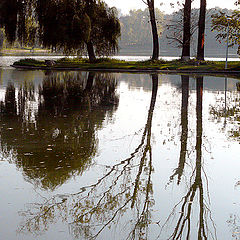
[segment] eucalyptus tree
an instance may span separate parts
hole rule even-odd
[[[206,0],[201,0],[200,3],[199,24],[198,22],[198,42],[197,55],[197,59],[200,60],[204,60],[204,54],[205,36],[205,31],[206,13]]]
[[[159,57],[159,42],[157,26],[155,12],[154,0],[141,0],[147,5],[149,12],[150,16],[150,20],[152,31],[153,43],[153,47],[152,60],[157,60]]]
[[[181,58],[183,61],[191,59],[190,58],[190,49],[191,31],[191,6],[192,0],[185,0],[183,11],[184,12],[183,19],[183,42],[182,53]]]

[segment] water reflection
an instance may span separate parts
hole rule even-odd
[[[7,86],[4,102],[1,102],[1,145],[6,147],[9,151],[15,150],[17,157],[13,159],[18,168],[22,170],[26,179],[38,187],[52,190],[61,185],[74,175],[79,175],[92,164],[92,160],[97,151],[98,140],[96,136],[96,131],[101,128],[103,122],[107,115],[110,119],[118,104],[118,97],[115,90],[116,86],[116,80],[108,75],[102,75],[89,73],[87,78],[81,74],[71,73],[52,73],[45,77],[37,92],[32,84],[26,83],[16,90],[12,83]],[[35,107],[29,107],[29,104],[35,104]]]
[[[227,132],[229,137],[238,141],[240,141],[240,94],[238,89],[239,87],[239,82],[236,83],[237,92],[231,92],[226,89],[225,94],[225,104],[223,105],[221,101],[222,100],[216,99],[217,100],[215,101],[220,103],[217,105],[211,105],[210,109],[210,113],[214,119],[218,122],[224,122],[223,124],[222,131],[226,131]]]
[[[184,76],[181,76],[182,87],[181,85],[182,91],[182,96],[181,115],[181,124],[182,128],[181,135],[181,148],[180,153],[179,164],[174,173],[170,178],[171,182],[177,174],[178,178],[178,184],[180,184],[181,178],[183,174],[184,168],[186,161],[187,150],[188,130],[188,110],[189,90],[189,76],[182,75]]]
[[[135,94],[148,96],[149,98],[140,97],[134,105],[133,86],[124,96],[124,86],[118,88],[121,95],[129,98],[124,102],[126,106],[133,105],[142,110],[131,113],[122,103],[118,106],[119,97],[116,93],[116,81],[113,75],[103,74],[67,73],[47,73],[39,87],[30,82],[26,82],[19,88],[9,83],[1,105],[1,147],[6,159],[14,163],[23,173],[25,180],[31,182],[42,195],[28,200],[18,213],[21,217],[18,223],[18,233],[23,236],[43,235],[43,238],[61,222],[68,227],[71,237],[81,239],[217,239],[215,221],[219,221],[216,216],[217,208],[210,206],[210,198],[214,199],[214,194],[210,194],[209,182],[214,175],[208,173],[210,161],[206,161],[208,144],[212,146],[214,141],[209,141],[206,130],[208,123],[205,119],[211,116],[220,119],[230,112],[225,125],[231,129],[234,123],[238,122],[238,112],[229,109],[238,106],[237,93],[226,93],[228,111],[224,111],[225,103],[211,105],[211,115],[203,116],[209,113],[209,92],[203,89],[208,82],[201,77],[193,79],[188,76],[177,76],[172,83],[159,85],[159,76],[155,74],[149,75],[151,86],[146,82],[143,90],[136,86]],[[119,139],[114,126],[123,127],[119,123],[126,115],[131,115],[138,126],[125,138]],[[237,213],[220,220],[229,225],[233,232],[239,231],[239,219]],[[109,149],[116,146],[119,151],[127,151],[121,155]],[[134,114],[142,114],[144,121],[138,120]],[[66,184],[71,178],[75,188]],[[108,125],[104,121],[114,118]],[[148,101],[145,109],[143,99]],[[110,136],[107,129],[115,133]],[[124,150],[127,141],[128,148]],[[124,121],[125,125],[131,123]],[[111,144],[114,138],[115,143]],[[225,96],[224,91],[221,96]]]
[[[210,203],[207,181],[207,176],[204,171],[202,157],[202,136],[203,132],[202,121],[203,95],[203,77],[197,77],[196,80],[196,147],[195,145],[196,155],[195,166],[187,184],[188,191],[182,197],[181,201],[177,203],[161,229],[160,237],[162,232],[165,230],[170,221],[175,221],[176,217],[176,225],[172,233],[168,239],[207,239],[217,239],[216,234],[215,225],[212,219],[209,203]],[[180,184],[182,174],[183,174],[186,163],[186,157],[188,134],[188,107],[189,85],[189,76],[182,76],[182,98],[181,123],[182,127],[180,157],[178,167],[170,178],[172,182],[176,174],[178,177],[177,185]],[[205,190],[204,187],[203,176],[205,176]],[[198,218],[196,212],[196,206],[198,209]],[[199,225],[196,230],[195,225]],[[179,214],[175,213],[179,212]]]
[[[112,166],[106,166],[106,172],[96,183],[89,186],[82,187],[81,191],[73,194],[63,195],[57,195],[41,204],[32,204],[28,210],[24,213],[25,219],[25,223],[21,226],[20,231],[39,232],[48,229],[49,225],[55,220],[60,217],[66,222],[66,216],[72,234],[75,238],[94,239],[103,231],[114,226],[118,228],[122,226],[127,226],[126,239],[147,239],[149,233],[148,229],[151,222],[151,207],[155,204],[152,196],[153,192],[151,176],[153,171],[152,160],[151,131],[153,113],[156,101],[158,86],[158,75],[152,74],[152,94],[146,123],[142,135],[141,141],[129,157]]]

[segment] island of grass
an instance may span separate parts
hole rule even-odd
[[[167,61],[163,60],[151,61],[153,60],[139,61],[127,61],[109,58],[98,58],[95,62],[91,62],[86,58],[68,58],[64,57],[55,61],[49,60],[36,60],[31,58],[27,59],[23,59],[16,62],[11,66],[16,68],[29,69],[54,70],[71,70],[104,71],[114,71],[118,72],[122,71],[129,72],[146,72],[151,71],[181,73],[222,73],[238,75],[240,76],[240,62],[236,61],[227,63],[229,68],[225,69],[225,62],[219,61],[198,61],[194,59],[189,61],[184,62],[180,60]]]

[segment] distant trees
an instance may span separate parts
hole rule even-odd
[[[122,16],[120,17],[121,29],[121,41],[120,39],[121,45],[125,48],[126,48],[130,46],[137,46],[138,48],[145,47],[146,49],[146,46],[152,45],[152,40],[153,42],[151,35],[149,34],[151,31],[151,27],[149,23],[149,12],[147,8],[144,10],[139,9],[137,10],[131,10],[128,15]],[[158,33],[158,37],[159,36],[159,32],[161,29],[161,23],[159,23],[163,21],[163,13],[157,8],[155,8],[155,14]]]
[[[33,26],[28,28],[30,25],[26,22],[34,18],[38,28],[38,36],[40,41],[44,47],[48,47],[54,50],[62,50],[66,53],[81,53],[86,50],[88,53],[90,61],[94,61],[97,55],[108,55],[118,50],[118,38],[120,35],[120,25],[117,16],[116,8],[109,8],[102,0],[57,0],[33,0],[35,1],[28,0],[24,1],[14,0],[3,0],[0,6],[0,16],[1,14],[0,24],[5,27],[7,38],[12,42],[16,39],[16,35],[20,39],[27,39],[26,35],[27,30],[33,31]]]

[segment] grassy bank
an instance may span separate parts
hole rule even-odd
[[[30,68],[43,69],[67,69],[90,70],[140,70],[138,71],[151,70],[180,71],[192,72],[190,71],[209,72],[225,72],[225,62],[211,61],[207,61],[199,62],[195,60],[191,60],[187,62],[183,62],[179,60],[169,61],[160,60],[156,61],[150,61],[152,60],[144,61],[126,61],[118,60],[114,59],[104,58],[97,59],[94,63],[90,63],[88,59],[80,58],[63,58],[53,62],[49,62],[32,59],[24,59],[14,63],[14,67]],[[240,72],[240,62],[229,62],[227,72]]]

